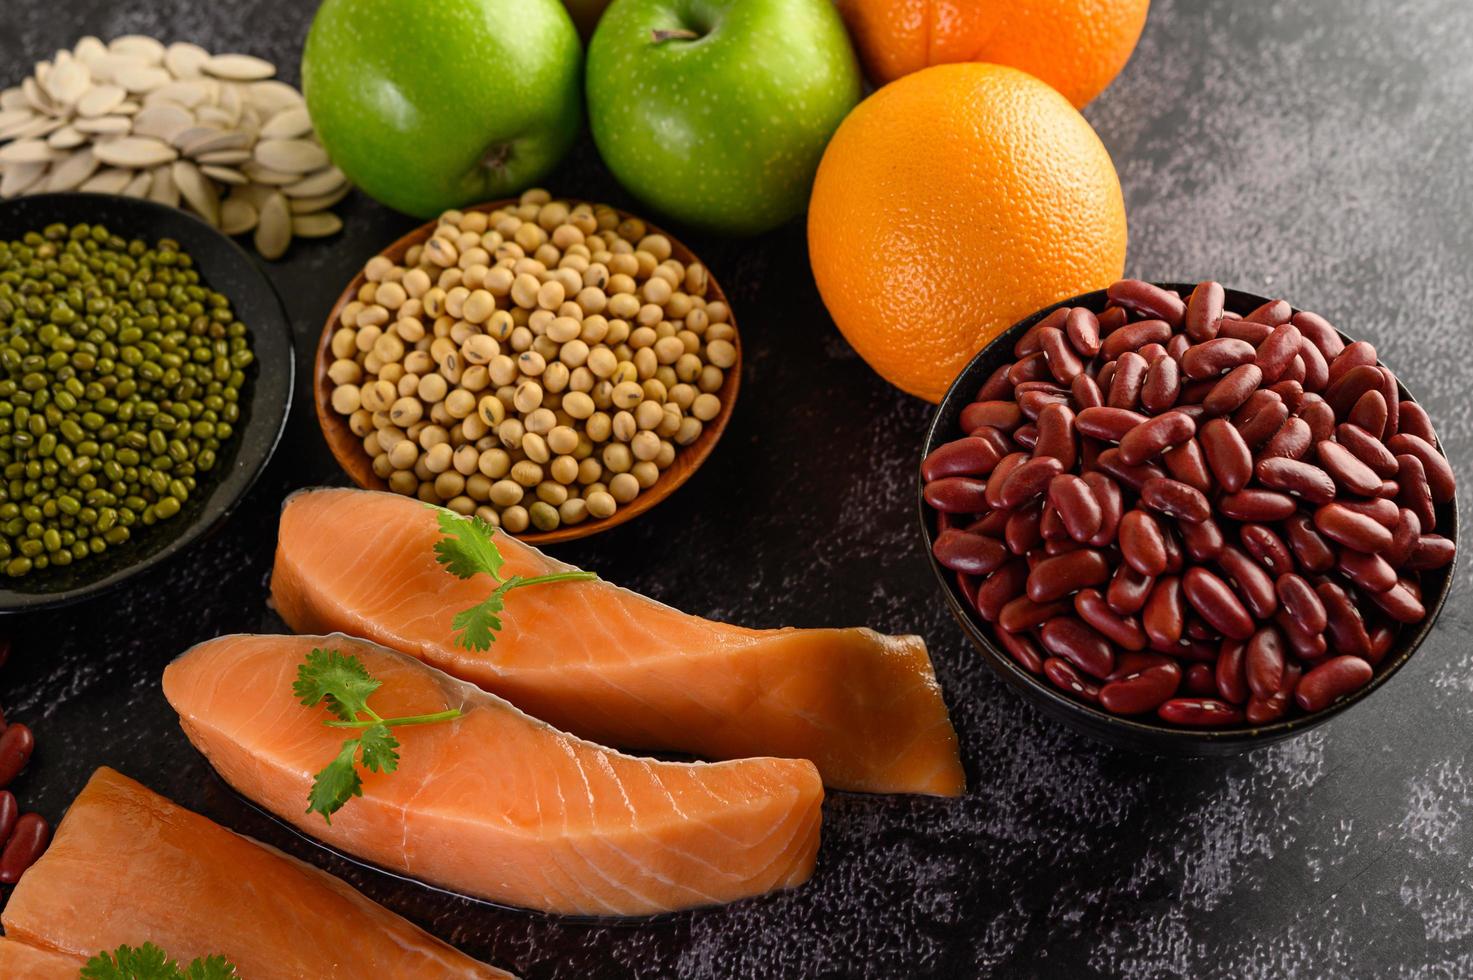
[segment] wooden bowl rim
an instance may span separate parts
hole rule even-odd
[[[549,545],[583,538],[618,526],[641,515],[674,493],[703,465],[726,430],[739,392],[743,362],[740,330],[733,310],[727,322],[733,327],[736,361],[726,372],[719,394],[723,405],[719,415],[704,425],[700,435],[691,445],[679,448],[676,458],[655,483],[607,518],[590,518],[576,525],[565,525],[551,531],[528,531],[513,535],[529,545]],[[327,373],[332,362],[331,339],[338,326],[342,309],[352,301],[367,280],[362,267],[337,298],[327,318],[316,351],[313,378],[313,393],[318,423],[328,447],[341,468],[360,488],[387,491],[389,486],[372,471],[372,460],[363,450],[360,439],[349,430],[347,418],[338,414],[331,406],[332,384]],[[672,256],[685,264],[701,262],[708,274],[707,300],[731,303],[710,268],[675,236],[640,217],[616,208],[621,220],[635,219],[644,223],[647,233],[664,235],[672,245]],[[410,247],[427,241],[439,223],[438,217],[417,227],[375,254],[399,263]],[[478,203],[458,210],[488,212],[519,205],[517,198]],[[572,205],[586,202],[575,198],[553,196]]]

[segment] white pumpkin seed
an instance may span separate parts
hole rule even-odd
[[[202,173],[224,184],[236,186],[243,185],[250,181],[239,171],[229,167],[205,164],[200,167]]]
[[[238,124],[244,105],[238,85],[226,82],[219,85],[219,94],[216,104],[223,110],[231,115],[233,121],[232,125]]]
[[[175,42],[166,49],[164,56],[164,66],[177,78],[191,78],[201,75],[203,65],[210,59],[209,52],[197,45],[186,42]]]
[[[170,144],[179,133],[193,125],[194,121],[188,110],[177,105],[165,103],[145,106],[132,120],[132,131],[134,135],[152,137]]]
[[[36,187],[49,167],[46,163],[28,163],[26,164],[10,164],[5,167],[3,175],[0,179],[0,198],[10,199]]]
[[[346,185],[346,176],[336,167],[331,166],[313,173],[283,188],[283,193],[290,197],[312,197],[324,195]]]
[[[310,197],[296,197],[290,198],[290,206],[293,214],[308,214],[324,210],[342,200],[351,189],[346,183],[336,190],[323,195]]]
[[[91,177],[100,165],[90,147],[84,147],[54,166],[47,180],[45,190],[54,192],[74,190]]]
[[[152,173],[145,171],[137,174],[123,189],[120,193],[124,196],[138,198],[144,198],[152,186]]]
[[[254,242],[257,251],[265,258],[272,261],[284,254],[290,244],[292,235],[292,221],[286,197],[279,193],[274,193],[266,201],[259,214],[257,227],[255,231]]]
[[[292,139],[308,135],[312,130],[312,124],[307,110],[303,105],[279,112],[270,118],[260,129],[260,138],[265,139]]]
[[[106,169],[99,171],[80,185],[78,189],[85,192],[116,194],[121,192],[133,178],[133,172],[125,169]]]
[[[100,39],[94,36],[89,35],[81,37],[73,48],[74,57],[83,62],[88,63],[95,59],[106,55],[107,49]]]
[[[160,65],[164,59],[165,49],[162,43],[152,37],[136,34],[118,36],[109,43],[108,50],[112,53],[137,58],[150,65]]]
[[[130,117],[117,115],[106,115],[104,116],[76,119],[72,125],[78,130],[84,133],[101,136],[108,135],[120,135],[128,133],[133,126]]]
[[[329,166],[329,159],[326,152],[320,144],[309,140],[275,140],[267,139],[257,143],[254,149],[255,159],[266,167],[283,172],[304,174]]]
[[[56,117],[38,117],[28,124],[17,129],[11,134],[10,138],[19,140],[45,137],[68,124],[64,118]]]
[[[182,196],[192,209],[212,225],[219,226],[219,196],[214,184],[204,176],[194,164],[185,160],[180,160],[173,163],[172,177]]]
[[[16,108],[12,109],[0,109],[0,132],[9,127],[28,122],[36,117],[34,112],[28,108]]]
[[[27,138],[19,134],[35,129],[38,123],[49,118],[44,116],[39,116],[27,110],[26,117],[0,128],[0,142],[16,138]]]
[[[256,207],[247,200],[232,195],[221,203],[220,214],[220,230],[230,236],[242,234],[254,228],[257,224],[258,214]]]
[[[19,139],[0,148],[0,164],[46,164],[63,157],[65,154],[50,147],[43,139]]]
[[[141,106],[139,102],[131,100],[126,100],[113,109],[111,114],[116,115],[132,116],[141,110]]]
[[[272,195],[277,192],[276,188],[262,184],[253,182],[246,185],[232,188],[230,192],[230,197],[247,201],[258,212]]]
[[[148,196],[150,200],[172,207],[178,207],[180,202],[180,194],[172,175],[172,164],[155,168],[152,172],[152,181]]]
[[[247,87],[247,99],[265,114],[273,115],[285,109],[304,104],[302,94],[286,83],[274,79],[253,83]]]
[[[91,87],[91,73],[85,64],[69,58],[66,62],[56,66],[49,74],[46,85],[47,93],[61,106],[72,106]]]
[[[216,127],[200,126],[192,126],[175,135],[171,142],[178,149],[185,151],[192,143],[221,134]]]
[[[20,86],[13,86],[0,92],[0,109],[11,110],[25,108],[29,110],[30,106],[23,90]]]
[[[63,150],[74,149],[83,145],[89,141],[88,135],[69,125],[61,128],[50,134],[46,139],[47,144],[54,149]]]
[[[203,66],[203,72],[214,77],[237,81],[251,81],[268,79],[276,74],[276,67],[266,60],[243,54],[224,54],[211,57]]]
[[[243,172],[254,181],[261,184],[275,186],[289,185],[298,182],[300,178],[299,174],[277,171],[262,165],[255,159],[242,165]]]
[[[102,83],[118,83],[118,77],[123,71],[150,67],[145,60],[137,57],[109,52],[88,62],[94,81]]]
[[[232,113],[223,107],[211,105],[205,105],[195,108],[195,114],[201,124],[216,126],[224,130],[234,131],[238,120],[238,113]]]
[[[188,156],[233,150],[247,149],[250,142],[248,135],[238,132],[230,132],[212,129],[207,133],[186,141],[182,135],[178,139],[181,151]]]
[[[245,148],[236,150],[220,150],[195,155],[194,158],[197,163],[226,166],[233,166],[244,163],[251,159],[251,152]]]
[[[107,165],[135,168],[147,168],[174,161],[178,156],[178,151],[163,141],[155,138],[136,136],[129,136],[97,144],[95,150],[98,159]]]
[[[174,103],[189,109],[209,104],[214,98],[214,84],[208,80],[196,78],[172,81],[161,86],[148,93],[144,100],[146,105],[165,101]]]
[[[78,114],[85,117],[96,117],[110,113],[126,99],[126,91],[119,86],[108,84],[99,84],[94,86],[81,96],[76,105]]]
[[[305,238],[317,238],[330,236],[342,230],[343,224],[338,216],[329,212],[294,215],[291,222],[292,232],[295,236]]]
[[[166,70],[153,66],[135,66],[122,69],[116,73],[116,82],[130,93],[136,94],[147,93],[171,82],[171,77]]]
[[[49,115],[56,111],[56,107],[48,95],[44,92],[35,75],[25,79],[22,83],[22,88],[28,103],[35,111]]]

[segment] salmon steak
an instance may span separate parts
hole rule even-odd
[[[867,629],[747,629],[698,618],[603,581],[563,582],[508,593],[502,628],[486,652],[457,647],[452,622],[456,613],[485,599],[496,583],[486,575],[457,579],[437,563],[434,547],[441,534],[436,509],[404,496],[360,490],[322,489],[296,493],[283,506],[272,583],[273,604],[293,630],[309,633],[343,632],[375,640],[488,690],[561,729],[603,744],[630,749],[677,751],[714,759],[766,756],[811,759],[830,788],[867,792],[959,795],[965,787],[957,740],[923,640],[916,636],[886,636]],[[493,540],[505,563],[502,575],[535,576],[574,570],[508,535],[497,533]]]
[[[163,689],[189,738],[232,786],[273,813],[336,848],[394,872],[489,901],[558,913],[598,915],[639,915],[723,903],[803,883],[813,871],[819,839],[823,785],[813,765],[805,760],[758,758],[716,763],[680,763],[632,757],[561,732],[495,696],[397,652],[350,636],[225,636],[193,647],[165,668]],[[314,649],[355,657],[379,683],[371,708],[384,718],[462,711],[454,720],[394,730],[399,754],[397,772],[362,772],[362,798],[352,798],[328,820],[306,810],[315,773],[339,753],[345,730],[323,724],[331,718],[323,706],[305,707],[292,691],[297,669]]]
[[[327,873],[178,806],[127,777],[105,767],[97,770],[68,810],[46,852],[22,875],[0,917],[6,936],[0,943],[0,975],[10,980],[75,980],[82,965],[95,954],[152,942],[180,964],[211,955],[224,955],[245,979],[412,977],[507,978],[511,975],[465,956]]]

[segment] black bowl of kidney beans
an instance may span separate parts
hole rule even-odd
[[[1012,327],[975,357],[947,393],[926,436],[919,491],[923,534],[954,614],[997,671],[1055,717],[1107,741],[1146,751],[1231,752],[1275,741],[1325,721],[1375,690],[1406,661],[1428,632],[1448,593],[1456,556],[1457,518],[1453,474],[1425,413],[1364,341],[1352,342],[1315,314],[1208,282],[1194,286],[1126,280],[1047,308]]]

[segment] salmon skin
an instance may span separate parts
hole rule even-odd
[[[808,761],[766,758],[716,763],[674,763],[627,756],[556,730],[497,697],[412,658],[364,640],[337,636],[226,636],[200,644],[175,660],[164,672],[163,688],[189,738],[236,789],[277,815],[338,849],[400,874],[491,901],[564,914],[639,915],[722,903],[804,883],[813,871],[819,839],[823,788],[816,769]],[[369,700],[374,711],[387,718],[461,709],[456,720],[397,730],[400,758],[396,773],[361,772],[363,796],[348,801],[327,823],[319,813],[305,813],[312,776],[339,753],[344,730],[328,727],[325,707],[304,708],[291,691],[297,668],[314,647],[357,657],[381,685]]]
[[[69,809],[47,851],[22,876],[0,917],[7,937],[0,949],[0,977],[75,978],[83,962],[97,953],[152,942],[180,964],[212,954],[224,955],[249,980],[386,977],[507,978],[511,975],[467,957],[320,870],[178,806],[105,766],[97,770]]]
[[[272,582],[274,605],[292,630],[308,633],[343,632],[373,639],[495,693],[557,727],[600,743],[634,749],[679,751],[714,759],[768,756],[810,759],[831,788],[868,792],[958,795],[965,789],[957,742],[924,642],[918,636],[885,636],[867,629],[747,629],[704,620],[605,582],[566,582],[517,590],[507,596],[502,629],[486,652],[457,648],[451,623],[456,612],[482,601],[495,586],[487,575],[458,580],[438,565],[432,548],[440,536],[435,510],[410,497],[359,490],[323,489],[298,492],[284,504]],[[506,563],[501,574],[531,576],[572,569],[500,532],[494,539]]]

